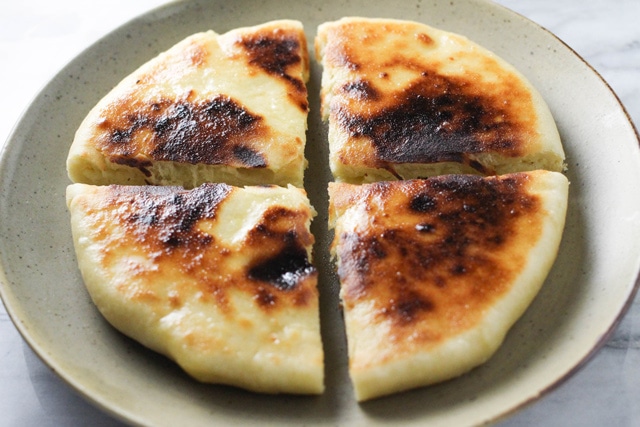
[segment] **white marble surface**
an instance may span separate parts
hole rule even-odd
[[[163,0],[111,0],[107,2],[88,2],[81,0],[24,0],[20,2],[0,2],[0,94],[0,146],[4,142],[24,108],[54,73],[83,49],[111,29],[133,17],[163,2]],[[637,299],[608,343],[583,369],[547,396],[499,424],[503,426],[604,426],[640,426],[640,299]],[[499,0],[498,2],[520,13],[552,31],[590,63],[604,78],[618,95],[636,124],[640,122],[640,0]],[[0,426],[117,426],[122,425],[88,404],[71,390],[39,360],[23,341],[2,306],[0,306]]]

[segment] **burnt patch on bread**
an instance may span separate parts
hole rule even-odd
[[[220,95],[205,101],[193,102],[194,94],[190,92],[186,97],[179,99],[163,99],[152,102],[136,101],[134,97],[126,98],[105,111],[102,119],[98,126],[103,135],[98,145],[111,161],[136,167],[144,171],[151,165],[151,161],[170,161],[193,164],[222,165],[245,168],[262,168],[267,166],[264,156],[256,150],[247,145],[249,141],[255,140],[268,133],[262,117],[249,111],[237,101],[229,97]],[[121,159],[128,159],[125,164]]]
[[[198,222],[205,219],[210,220],[215,218],[218,207],[231,191],[232,187],[225,184],[205,184],[190,191],[176,191],[175,187],[149,187],[141,190],[137,187],[117,186],[111,186],[111,196],[122,208],[122,221],[130,235],[134,237],[157,254],[174,252],[177,248],[183,248],[187,250],[201,250],[212,243],[213,239],[209,234],[197,230],[195,226]]]
[[[436,198],[429,194],[421,193],[422,194],[417,194],[412,197],[409,206],[412,211],[424,213],[434,211],[437,207]]]
[[[435,342],[444,330],[447,334],[460,332],[473,324],[483,311],[505,292],[526,261],[526,254],[519,245],[535,241],[540,232],[539,213],[542,201],[527,193],[527,174],[514,174],[509,176],[485,178],[471,175],[452,175],[424,180],[367,184],[350,203],[366,214],[357,230],[343,230],[337,239],[336,252],[340,260],[338,271],[343,288],[342,293],[345,306],[350,307],[363,301],[372,303],[380,320],[392,322],[394,334],[398,337],[414,334]],[[385,198],[375,196],[378,192],[384,192]]]
[[[400,324],[411,324],[416,319],[420,317],[421,313],[426,312],[431,312],[434,308],[434,304],[427,298],[417,293],[407,292],[407,294],[402,296],[400,300],[392,302],[386,310],[390,311]]]
[[[521,139],[523,131],[518,120],[500,99],[479,95],[464,81],[423,73],[424,78],[410,85],[401,96],[394,96],[393,101],[370,115],[354,113],[349,108],[339,105],[331,111],[337,123],[353,138],[365,137],[373,143],[380,166],[402,163],[421,163],[452,162],[465,163],[485,173],[481,164],[468,157],[476,154],[497,151],[506,156],[519,156],[523,143]],[[363,84],[355,82],[349,85],[359,87]],[[369,99],[361,95],[360,100]]]
[[[246,53],[248,62],[250,66],[259,68],[267,73],[283,80],[289,88],[289,96],[304,112],[308,111],[307,90],[304,81],[297,76],[298,70],[303,67],[307,67],[308,55],[305,44],[301,42],[300,35],[297,31],[282,29],[266,29],[260,32],[249,35],[243,35],[237,43]]]
[[[246,275],[249,280],[261,286],[267,285],[282,297],[286,294],[294,294],[286,298],[293,298],[296,304],[305,304],[309,296],[304,286],[308,278],[317,276],[317,271],[309,259],[306,247],[312,244],[314,239],[306,227],[301,212],[281,207],[273,207],[266,211],[261,221],[249,232],[245,242],[249,248],[261,248],[261,256],[255,259],[246,269]]]
[[[239,145],[233,148],[233,153],[236,159],[238,159],[240,162],[248,167],[258,168],[262,168],[267,166],[265,161],[264,156],[255,150],[249,147]]]
[[[373,85],[365,79],[359,79],[355,81],[349,82],[342,86],[342,92],[344,92],[346,96],[359,101],[366,100],[374,100],[378,99],[379,95],[377,91]]]
[[[267,282],[281,290],[288,291],[296,288],[302,279],[316,271],[312,264],[309,262],[306,250],[298,244],[293,243],[295,240],[295,235],[294,238],[276,254],[250,267],[248,271],[248,276],[251,280]]]

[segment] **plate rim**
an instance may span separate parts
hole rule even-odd
[[[0,262],[0,297],[10,320],[19,332],[22,338],[45,365],[55,373],[66,384],[88,402],[117,419],[126,423],[143,423],[135,414],[119,410],[86,391],[79,380],[73,378],[73,375],[65,371],[64,367],[38,343],[34,335],[23,322],[24,308],[16,299],[11,290],[12,285],[2,262]],[[99,44],[109,39],[133,23],[144,18],[178,6],[182,7],[186,4],[197,3],[197,0],[171,0],[129,19],[109,31],[75,55],[63,66],[51,75],[28,103],[11,129],[4,144],[0,148],[0,178],[6,175],[11,151],[18,144],[14,141],[18,132],[24,125],[34,104],[41,99],[51,84],[57,80],[77,61],[81,60]],[[622,305],[613,322],[598,339],[596,345],[589,350],[576,365],[532,397],[504,412],[484,421],[485,422],[494,422],[508,417],[537,401],[564,383],[593,359],[610,338],[630,309],[640,288],[640,265],[637,265],[635,279],[629,287]],[[625,123],[630,126],[634,134],[637,147],[640,151],[640,134],[626,107],[611,86],[597,70],[569,45],[551,31],[521,14],[510,9],[502,4],[494,3],[489,0],[467,0],[472,3],[489,4],[532,24],[558,41],[593,73],[604,86],[609,94],[613,96],[620,111],[625,117]]]

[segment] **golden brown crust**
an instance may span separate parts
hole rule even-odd
[[[87,215],[94,218],[96,226],[95,240],[105,243],[101,261],[103,268],[111,269],[112,258],[116,260],[131,249],[158,267],[130,271],[133,280],[144,276],[145,289],[137,285],[132,300],[142,299],[159,301],[170,297],[172,306],[177,309],[181,304],[180,296],[199,293],[201,299],[217,305],[221,311],[231,313],[227,305],[229,289],[242,292],[255,301],[258,309],[273,311],[290,306],[304,306],[316,296],[315,283],[317,272],[308,259],[306,247],[313,243],[313,237],[305,227],[309,212],[291,210],[283,207],[270,208],[248,233],[241,248],[230,246],[204,230],[216,227],[216,212],[235,189],[225,184],[207,184],[190,191],[180,190],[174,187],[144,187],[110,186],[106,195],[99,204],[87,209]],[[184,275],[170,296],[159,294],[153,289],[156,278],[179,272]],[[240,254],[250,261],[237,268],[229,261]],[[114,240],[109,223],[118,224],[125,232]],[[122,289],[127,294],[132,290]]]
[[[377,183],[359,187],[346,184],[331,184],[331,215],[339,215],[348,209],[355,209],[363,214],[361,220],[349,229],[338,229],[333,248],[340,262],[338,272],[342,285],[342,296],[346,311],[358,304],[372,304],[377,323],[389,323],[389,334],[384,338],[393,341],[395,355],[409,353],[417,346],[423,349],[438,345],[452,337],[476,326],[488,309],[507,291],[527,260],[527,251],[537,240],[541,232],[541,203],[538,198],[527,193],[528,175],[522,175],[485,179],[473,176],[452,175],[426,180],[402,181]]]

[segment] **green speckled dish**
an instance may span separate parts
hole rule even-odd
[[[57,74],[36,98],[17,125],[0,157],[0,292],[11,318],[34,351],[73,388],[99,407],[128,423],[147,426],[264,425],[474,425],[496,420],[537,399],[573,373],[601,347],[626,310],[637,288],[640,265],[640,199],[632,196],[640,187],[640,154],[638,136],[619,101],[600,77],[566,45],[536,24],[487,0],[393,2],[360,0],[327,0],[322,2],[223,0],[184,0],[156,9],[122,26],[84,52]],[[411,19],[463,34],[497,53],[522,71],[542,93],[555,116],[567,154],[571,185],[568,220],[558,259],[537,299],[509,334],[502,348],[488,363],[466,375],[446,383],[360,404],[355,403],[347,374],[345,339],[337,296],[338,285],[326,252],[330,237],[326,228],[326,183],[329,178],[326,130],[319,117],[318,96],[321,68],[312,61],[307,157],[311,160],[305,185],[319,214],[312,227],[318,241],[315,252],[320,274],[322,328],[326,354],[326,393],[320,397],[264,396],[228,387],[197,384],[170,362],[119,334],[106,323],[92,305],[77,270],[63,194],[68,183],[64,163],[74,132],[89,109],[114,85],[143,62],[192,33],[212,28],[218,32],[281,18],[300,19],[305,25],[311,47],[317,24],[349,15],[359,15]]]

